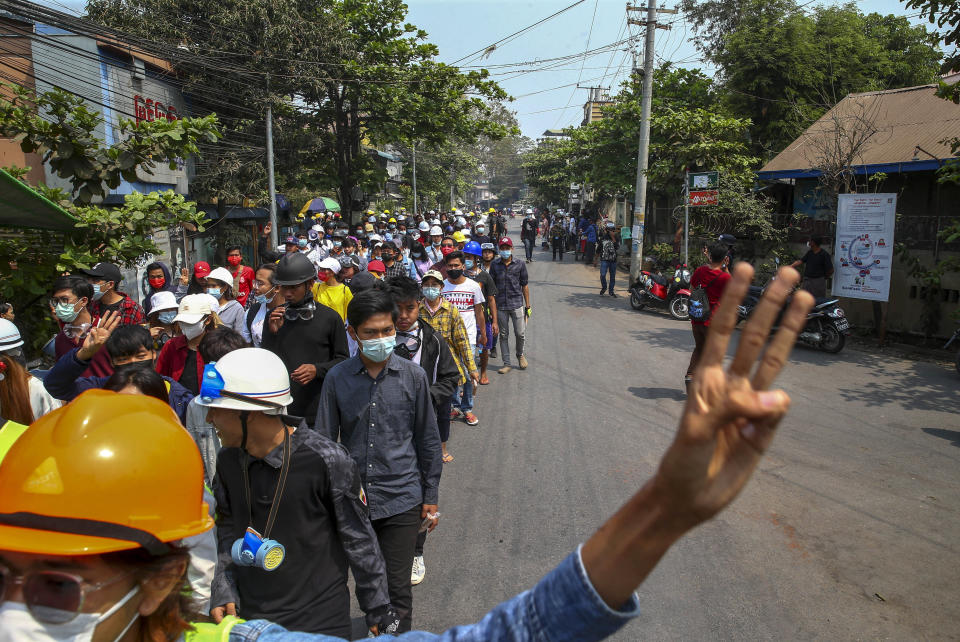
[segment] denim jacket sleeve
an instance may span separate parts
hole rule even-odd
[[[639,604],[636,594],[618,610],[610,609],[601,599],[587,577],[578,548],[534,587],[495,607],[479,622],[450,629],[440,634],[416,631],[403,634],[398,638],[412,642],[478,642],[492,640],[512,642],[587,642],[593,640],[601,640],[613,634],[639,613]],[[288,632],[282,627],[263,620],[256,620],[236,625],[229,635],[230,642],[340,642],[339,638],[322,635]],[[382,635],[384,641],[396,639]]]

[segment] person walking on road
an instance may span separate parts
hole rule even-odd
[[[584,260],[586,265],[595,266],[595,254],[598,237],[598,231],[594,220],[589,219],[584,230],[584,234],[586,239]]]
[[[527,209],[525,217],[521,225],[521,239],[525,250],[526,262],[529,263],[533,261],[533,251],[538,231],[538,225],[532,209]]]
[[[692,329],[695,346],[691,356],[684,380],[685,388],[689,391],[693,375],[698,365],[704,349],[713,311],[717,308],[722,294],[731,277],[730,273],[725,270],[727,247],[720,243],[716,243],[708,249],[710,264],[698,267],[691,277],[691,289],[704,288],[709,302],[710,311],[704,319],[691,319]]]
[[[826,279],[832,276],[834,270],[830,254],[821,248],[822,238],[818,236],[812,236],[807,244],[808,250],[804,256],[790,264],[794,269],[799,268],[801,264],[804,265],[802,288],[817,298],[826,298]]]
[[[549,232],[552,249],[552,260],[556,261],[559,255],[560,262],[562,262],[566,244],[566,231],[563,224],[563,219],[557,215]]]
[[[438,489],[443,465],[441,443],[427,375],[422,367],[395,354],[397,310],[390,293],[379,289],[372,289],[359,293],[348,306],[349,332],[360,348],[357,354],[331,369],[325,380],[316,419],[316,428],[333,441],[340,441],[355,461],[368,494],[370,517],[385,562],[390,600],[399,617],[399,633],[411,630],[413,607],[411,576],[417,538],[421,523],[426,521],[431,532],[439,522]]]
[[[479,355],[478,346],[486,345],[486,319],[484,311],[485,299],[481,286],[474,280],[467,277],[464,272],[464,254],[460,251],[454,251],[445,257],[447,268],[447,278],[442,285],[442,294],[459,312],[467,333],[472,355],[475,361]],[[479,420],[473,412],[474,382],[469,380],[454,392],[451,419],[461,418],[470,426],[478,425]]]
[[[617,296],[614,290],[615,284],[617,261],[617,253],[620,245],[614,222],[608,222],[605,231],[599,245],[600,273],[601,288],[600,295],[602,296],[609,289],[610,296],[616,298]],[[609,272],[609,286],[606,277]]]
[[[500,260],[491,263],[490,272],[497,290],[496,301],[498,317],[500,350],[502,354],[503,366],[497,372],[504,375],[512,370],[510,351],[510,323],[513,323],[516,345],[516,355],[520,369],[526,369],[528,365],[524,352],[525,326],[532,313],[531,300],[528,284],[528,275],[526,265],[513,259],[513,245],[508,236],[500,240]]]

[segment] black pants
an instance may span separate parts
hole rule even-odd
[[[417,506],[404,512],[385,518],[370,521],[378,539],[381,551],[385,561],[390,601],[400,618],[399,632],[411,631],[412,625],[412,589],[410,581],[414,553],[420,524],[421,506]]]
[[[559,257],[562,262],[565,249],[563,239],[554,239],[552,242],[552,256],[553,260],[556,260],[559,252]]]
[[[444,443],[449,442],[451,421],[450,420],[450,414],[452,405],[451,402],[447,402],[440,407],[435,409],[438,428],[440,434],[441,442]]]
[[[585,263],[592,264],[594,259],[596,247],[596,242],[591,242],[587,241],[585,244]]]

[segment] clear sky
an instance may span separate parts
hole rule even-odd
[[[631,36],[641,36],[642,27],[626,25],[626,3],[622,0],[584,0],[566,12],[500,45],[488,55],[472,54],[572,4],[577,0],[408,0],[408,21],[428,32],[430,41],[439,47],[441,61],[465,66],[486,67],[514,99],[508,106],[517,113],[524,134],[535,139],[548,129],[577,125],[581,122],[588,90],[576,86],[610,88],[614,94],[631,69],[633,46],[628,42],[615,47],[609,46]],[[666,60],[712,72],[701,62],[691,40],[692,31],[682,15],[664,15],[660,19],[672,29],[657,31],[656,58],[658,63]],[[857,0],[861,11],[913,15],[898,0]],[[84,0],[39,0],[52,8],[83,10]],[[571,60],[539,63],[535,61],[573,55]],[[659,1],[661,6],[671,8],[676,3]],[[588,50],[601,50],[585,58],[582,54]],[[633,0],[632,5],[647,6],[640,0]]]

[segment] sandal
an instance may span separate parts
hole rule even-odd
[[[490,383],[489,378],[485,375],[479,380],[480,385],[487,385]]]
[[[445,463],[451,463],[454,459],[453,455],[448,453],[442,456],[442,462]]]

